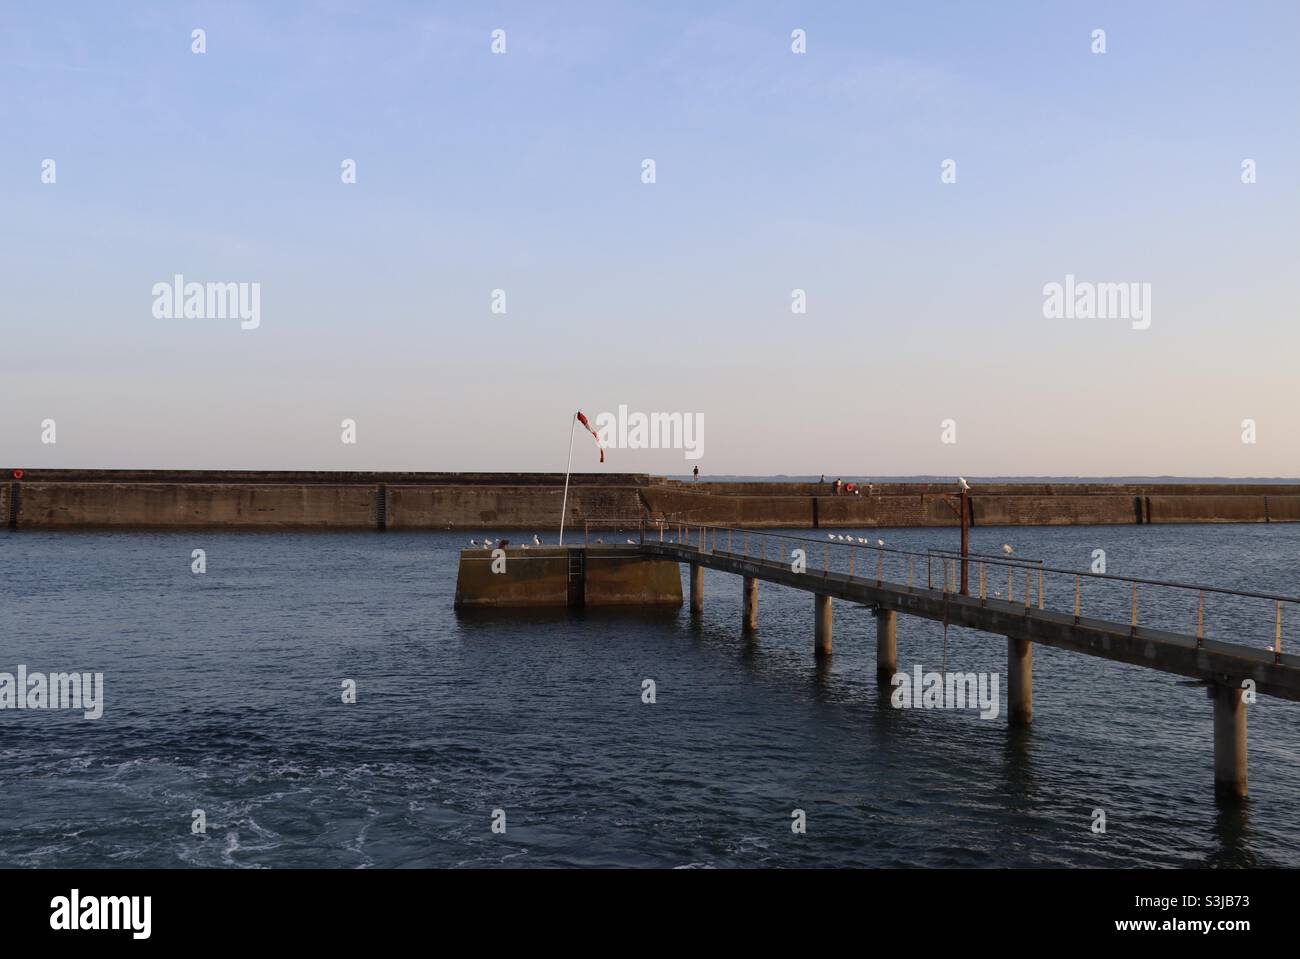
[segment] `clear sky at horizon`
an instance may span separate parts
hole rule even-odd
[[[564,467],[571,410],[681,412],[704,417],[703,458],[662,450],[609,450],[604,467],[580,434],[573,464],[584,471],[727,474],[1300,476],[1300,60],[1300,3],[1038,3],[156,3],[0,4],[0,467],[557,470]],[[1046,319],[1043,287],[1069,276],[1096,283],[1150,283],[1150,328],[1135,330],[1127,319]],[[154,283],[186,280],[260,283],[260,323],[154,317]],[[357,444],[339,441],[344,418],[357,421]],[[806,290],[807,314],[791,313],[793,289]],[[806,30],[807,53],[791,52],[793,29]],[[357,183],[341,182],[343,159],[356,160]],[[206,30],[206,53],[191,53],[193,29]],[[507,53],[491,52],[493,29],[506,31]],[[490,312],[494,289],[506,291],[506,313]],[[656,161],[656,183],[642,183],[643,159]],[[1257,183],[1242,183],[1244,159],[1256,162]],[[56,161],[56,183],[42,183],[43,160]],[[44,420],[56,421],[57,443],[42,443]],[[956,183],[940,181],[947,158],[956,160]],[[956,443],[941,442],[946,419],[956,420]],[[1256,443],[1242,443],[1244,419],[1255,421]],[[1097,28],[1106,31],[1106,53],[1090,50]]]

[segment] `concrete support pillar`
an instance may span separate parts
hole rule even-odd
[[[832,655],[832,623],[833,617],[832,598],[828,595],[817,594],[814,601],[815,605],[815,656],[823,659]]]
[[[704,607],[704,566],[693,562],[690,566],[690,612],[696,616],[702,615]]]
[[[758,606],[759,600],[758,579],[746,576],[743,579],[743,631],[748,634],[756,632],[758,627]]]
[[[1010,726],[1029,726],[1032,720],[1033,702],[1032,680],[1033,648],[1031,641],[1008,637],[1008,676],[1007,680],[1008,722]]]
[[[1248,793],[1247,709],[1242,699],[1242,690],[1235,686],[1215,684],[1208,689],[1213,701],[1215,794],[1217,799],[1233,802],[1245,799]]]
[[[890,680],[897,671],[896,631],[897,611],[878,608],[876,612],[877,638],[877,673],[882,679]]]

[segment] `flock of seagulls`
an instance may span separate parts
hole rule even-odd
[[[476,538],[470,540],[468,545],[472,548],[481,548],[485,549],[504,548],[509,545],[509,539],[493,540],[485,537],[481,542]],[[545,545],[537,533],[532,535],[532,545],[538,546]],[[635,545],[635,540],[628,538],[625,543]],[[603,538],[597,538],[596,543],[604,545]],[[529,544],[520,544],[522,548],[527,549]]]
[[[851,535],[845,535],[828,533],[828,539],[834,541],[863,544],[861,545],[870,545],[870,541],[866,538],[862,537],[855,537]],[[885,545],[885,540],[877,538],[876,545],[882,547]]]
[[[471,548],[481,548],[485,549],[504,548],[510,545],[510,541],[504,538],[499,540],[493,540],[485,537],[481,542],[477,539],[472,539],[468,542]],[[543,545],[542,541],[538,535],[533,534],[533,545]],[[528,548],[528,544],[521,544],[522,548]]]

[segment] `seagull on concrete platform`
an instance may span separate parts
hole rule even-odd
[[[485,539],[483,545],[484,548],[488,549],[492,548],[493,542],[492,540]]]
[[[1013,554],[1014,550],[1012,546],[1004,543],[1002,547],[1004,554],[1009,555]]]
[[[965,478],[960,476],[958,477],[961,490],[967,493],[971,488]]]
[[[533,545],[542,545],[542,542],[537,534],[534,534],[533,539]]]

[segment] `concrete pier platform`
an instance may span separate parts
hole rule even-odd
[[[460,553],[455,600],[455,608],[516,608],[628,606],[682,606],[683,594],[679,563],[647,557],[635,546],[509,547],[501,551],[467,548]]]

